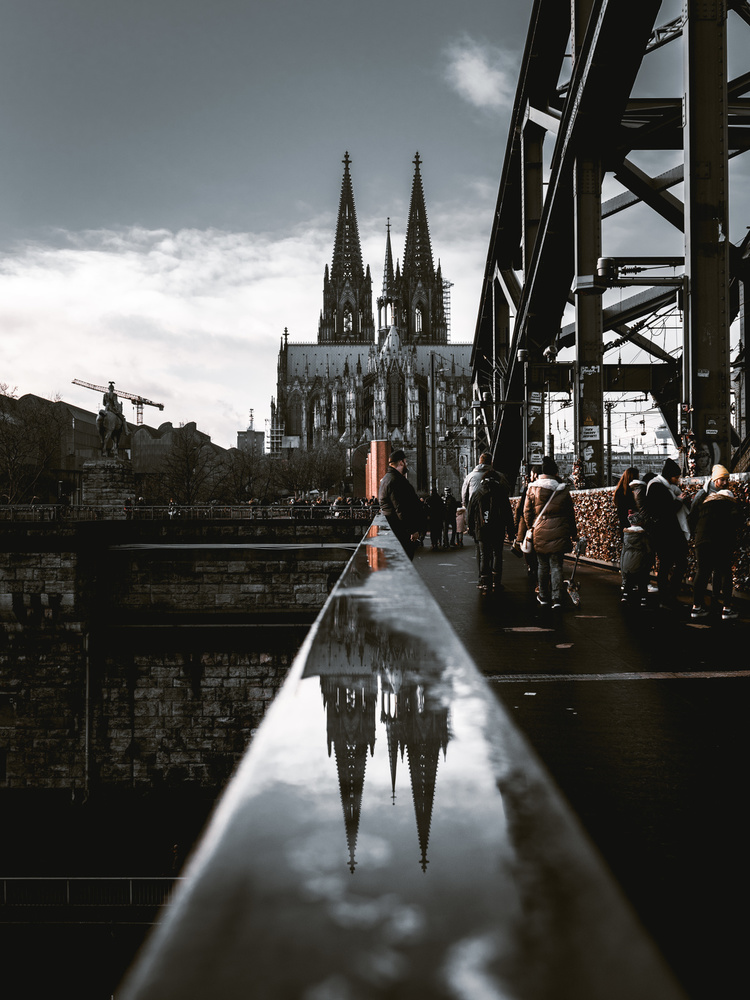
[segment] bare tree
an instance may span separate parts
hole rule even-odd
[[[284,490],[290,493],[302,493],[314,488],[323,492],[338,491],[345,476],[346,462],[346,452],[342,445],[335,444],[323,444],[309,451],[292,450],[287,458],[278,458],[274,460],[274,480],[278,490]]]
[[[0,382],[0,492],[9,504],[31,500],[41,486],[59,467],[65,417],[58,400],[46,400],[29,394],[17,399],[16,389]]]
[[[242,503],[253,499],[267,496],[271,478],[271,464],[268,456],[255,452],[232,448],[222,458],[223,473],[221,489],[217,491],[217,499],[227,503]]]
[[[224,473],[223,464],[219,456],[219,449],[212,445],[209,438],[197,430],[195,423],[191,422],[172,431],[170,446],[166,452],[162,468],[157,477],[159,490],[164,497],[183,505],[205,503],[216,498],[216,493],[220,490]]]

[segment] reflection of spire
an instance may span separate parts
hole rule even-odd
[[[448,709],[439,704],[435,709],[428,705],[425,689],[421,685],[407,684],[394,691],[384,689],[381,698],[381,719],[386,725],[393,798],[395,802],[396,774],[399,750],[403,760],[404,750],[407,754],[420,850],[420,864],[424,872],[428,863],[427,852],[435,792],[438,762],[440,750],[445,754],[449,738],[448,725]]]
[[[421,856],[420,861],[422,870],[426,872],[429,836],[435,791],[439,753],[441,748],[445,751],[448,742],[447,721],[447,709],[441,709],[434,713],[426,708],[424,688],[414,685],[409,692],[405,725],[408,761]]]
[[[327,733],[329,757],[333,746],[335,754],[349,855],[349,868],[353,874],[356,864],[355,855],[361,810],[368,746],[372,757],[375,743],[375,712],[377,701],[377,677],[363,678],[321,677],[321,688],[327,713]]]
[[[384,686],[381,692],[381,720],[386,726],[392,793],[392,802],[395,806],[396,794],[396,782],[399,744],[400,740],[399,735],[400,723],[398,719],[398,687],[395,687],[391,680],[391,690],[387,691]]]

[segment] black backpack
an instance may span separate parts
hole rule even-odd
[[[471,495],[467,517],[470,532],[475,538],[481,528],[489,526],[500,526],[503,522],[503,502],[506,496],[506,492],[500,482],[494,477],[486,474],[481,480]]]

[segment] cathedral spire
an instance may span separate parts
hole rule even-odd
[[[385,257],[383,277],[382,295],[377,299],[378,314],[379,343],[381,347],[390,329],[397,321],[396,312],[397,294],[397,277],[394,276],[393,259],[390,230],[390,218],[388,218],[386,227],[387,231]]]
[[[395,288],[393,258],[391,245],[390,228],[390,217],[387,220],[387,232],[382,294],[384,299],[392,300],[395,294]]]
[[[347,278],[357,285],[363,281],[364,273],[360,241],[349,165],[351,161],[347,150],[343,161],[345,169],[343,175],[331,274],[332,281],[339,282]]]
[[[323,293],[324,299],[323,314],[319,323],[318,342],[359,343],[370,343],[374,341],[374,323],[372,315],[372,293],[370,268],[364,269],[350,171],[351,159],[347,151],[343,161],[344,167],[331,270],[326,267]]]
[[[435,277],[431,246],[420,167],[421,159],[417,151],[414,161],[415,166],[403,264],[403,273],[414,279],[425,281],[434,281]]]

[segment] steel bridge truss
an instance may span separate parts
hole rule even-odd
[[[521,466],[537,460],[543,447],[543,408],[550,391],[569,390],[574,404],[575,452],[588,458],[586,486],[604,486],[605,393],[631,391],[651,394],[683,454],[685,472],[695,469],[692,459],[699,452],[731,468],[748,433],[745,397],[745,305],[750,264],[750,238],[735,244],[729,241],[729,160],[750,148],[750,71],[731,81],[727,76],[727,29],[746,33],[750,53],[750,4],[745,0],[685,0],[681,17],[659,26],[660,0],[535,0],[519,77],[489,248],[473,349],[475,407],[498,468],[514,478]],[[648,246],[637,246],[632,257],[605,256],[602,245],[602,221],[641,204],[683,235],[683,256],[655,257]],[[662,58],[655,50],[682,45],[684,92],[661,98],[637,98],[632,95],[642,62]],[[682,151],[682,164],[653,177],[634,163],[630,155],[643,150]],[[671,310],[680,318],[679,350],[669,353],[649,336],[659,316]],[[629,343],[647,353],[651,364],[604,363],[613,346],[627,354]],[[739,319],[740,346],[735,367],[735,410],[732,424],[730,325]],[[606,175],[615,177],[625,192],[605,202],[601,191]],[[557,354],[572,347],[575,360],[562,363]],[[684,184],[684,202],[672,192]]]

